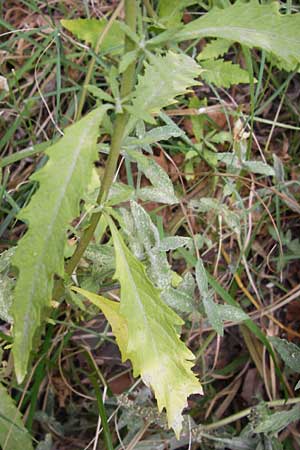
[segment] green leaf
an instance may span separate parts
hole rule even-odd
[[[161,23],[169,27],[178,26],[181,22],[183,14],[185,8],[191,5],[198,3],[197,1],[193,0],[176,0],[178,1],[170,0],[160,0],[158,6],[158,13]]]
[[[234,322],[238,322],[246,320],[249,320],[249,316],[240,308],[229,305],[216,304],[219,311],[219,313],[223,320]]]
[[[147,187],[139,189],[137,193],[138,197],[145,201],[154,201],[169,204],[177,204],[179,199],[175,196],[173,184],[167,174],[153,158],[148,157],[137,151],[131,150],[127,150],[127,154],[129,155],[131,159],[138,163],[138,167],[151,182],[154,187]]]
[[[198,259],[195,269],[196,271],[196,280],[200,293],[203,303],[204,308],[207,315],[208,320],[212,326],[217,332],[219,335],[223,336],[224,332],[223,326],[223,322],[220,310],[218,308],[218,304],[215,303],[213,299],[213,295],[208,289],[208,282],[205,269],[202,260]]]
[[[232,44],[232,41],[226,39],[218,38],[220,39],[215,39],[210,42],[206,44],[204,48],[197,57],[197,61],[202,61],[208,59],[215,59],[224,55]]]
[[[165,251],[175,250],[182,247],[189,246],[193,243],[192,239],[190,237],[174,236],[170,236],[162,239],[160,243],[159,248],[161,251]]]
[[[201,66],[204,70],[200,76],[208,83],[214,84],[218,87],[222,87],[227,88],[234,84],[245,83],[249,83],[249,75],[247,71],[242,69],[238,64],[234,64],[230,61],[225,61],[222,59],[217,60],[210,60],[201,62]]]
[[[264,419],[262,419],[258,426],[254,429],[255,433],[273,433],[271,434],[277,433],[284,429],[291,423],[295,421],[300,420],[300,406],[296,404],[293,408],[288,411],[277,412]]]
[[[266,4],[259,4],[257,0],[252,0],[248,3],[238,1],[234,4],[224,9],[214,8],[202,17],[190,22],[181,29],[173,39],[180,41],[192,39],[198,39],[205,36],[223,38],[231,40],[248,46],[261,48],[274,55],[283,61],[290,67],[295,67],[300,60],[300,13],[283,15],[279,13],[279,2],[273,2]]]
[[[296,372],[300,372],[300,347],[299,347],[293,343],[286,341],[288,340],[278,338],[274,336],[269,338],[275,349],[280,355],[283,360],[290,368]]]
[[[93,162],[98,158],[96,144],[99,125],[103,115],[107,108],[103,107],[93,111],[84,118],[67,129],[65,135],[45,152],[49,159],[46,165],[39,171],[34,174],[31,178],[39,183],[39,188],[26,208],[21,211],[20,219],[28,223],[29,228],[24,237],[20,240],[11,263],[18,268],[19,274],[14,294],[12,313],[14,320],[14,340],[13,351],[17,378],[20,383],[25,377],[34,335],[41,323],[44,310],[50,306],[54,274],[64,277],[64,249],[68,225],[79,213],[79,203],[87,188],[92,174]]]
[[[185,133],[177,127],[170,125],[165,125],[167,126],[155,127],[144,134],[144,136],[138,138],[130,137],[127,138],[124,144],[124,147],[142,147],[153,144],[162,140],[167,140],[173,137],[177,137],[181,136]]]
[[[0,447],[6,450],[33,450],[33,448],[30,435],[25,428],[22,421],[21,416],[13,401],[2,384],[0,382]]]
[[[150,123],[155,124],[152,114],[157,114],[164,107],[176,103],[175,98],[179,95],[186,94],[189,87],[200,84],[194,80],[202,71],[198,64],[190,57],[184,54],[178,54],[170,51],[164,56],[149,54],[149,63],[145,61],[145,68],[144,75],[139,77],[138,83],[133,95],[132,105],[128,106],[127,108],[134,118],[131,121],[131,127],[135,120],[142,119]]]
[[[250,172],[264,175],[269,176],[274,176],[275,174],[274,168],[265,163],[258,161],[243,161],[242,163],[242,167]]]
[[[9,275],[10,266],[12,257],[15,251],[15,247],[12,248],[1,253],[0,258],[0,319],[1,319],[9,323],[13,322],[10,312],[11,307],[13,302],[13,293],[14,281]]]
[[[62,26],[75,35],[79,39],[83,40],[88,43],[94,48],[100,35],[107,24],[107,19],[96,19],[83,19],[61,20]],[[108,32],[104,38],[100,48],[100,53],[107,53],[118,54],[123,51],[124,39],[124,33],[122,30],[118,21],[114,21]]]
[[[158,403],[159,410],[166,408],[169,426],[173,428],[178,438],[182,427],[182,417],[181,413],[186,404],[187,397],[193,393],[202,393],[202,389],[197,379],[191,370],[193,363],[194,356],[180,339],[176,328],[184,323],[179,316],[168,307],[161,299],[158,291],[150,281],[141,262],[136,259],[128,249],[113,222],[109,218],[109,222],[116,254],[116,271],[115,278],[119,280],[121,287],[121,294],[120,313],[126,321],[128,326],[128,345],[126,351],[127,357],[131,359],[135,376],[140,374],[145,384],[152,387]]]

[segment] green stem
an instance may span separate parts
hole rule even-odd
[[[85,353],[86,359],[91,370],[88,376],[93,386],[95,393],[97,401],[98,411],[100,417],[103,430],[104,439],[106,446],[106,450],[114,450],[112,439],[108,423],[105,409],[102,398],[102,394],[99,385],[99,381],[98,368],[95,363],[89,351],[85,349]]]
[[[107,23],[100,35],[95,46],[94,55],[91,59],[89,64],[88,69],[83,86],[83,89],[81,94],[75,121],[78,121],[81,117],[82,112],[86,97],[87,93],[87,89],[92,75],[96,60],[96,56],[99,52],[101,44],[102,44],[105,37],[109,31],[113,23],[123,7],[124,0],[122,0],[112,15],[110,19]]]
[[[121,146],[128,118],[128,112],[124,112],[117,115],[114,126],[109,154],[103,179],[101,185],[100,191],[97,200],[97,205],[103,205],[107,198],[111,185],[113,181],[121,148]],[[89,227],[85,230],[76,250],[66,267],[66,274],[71,275],[76,267],[93,236],[93,235],[101,216],[101,211],[93,214]],[[123,74],[121,85],[121,98],[127,97],[131,92],[134,86],[135,78],[135,62],[131,63]],[[125,21],[134,33],[136,29],[137,11],[137,2],[132,0],[125,0]],[[135,48],[135,44],[126,35],[125,42],[125,53],[131,51]]]
[[[238,413],[232,415],[221,420],[207,425],[200,425],[200,429],[204,431],[206,431],[216,429],[222,427],[238,420],[249,415],[255,406],[243,410],[238,412]],[[275,407],[286,406],[295,404],[300,403],[300,397],[295,397],[297,398],[292,398],[285,400],[276,400],[268,402],[265,404],[269,407]]]

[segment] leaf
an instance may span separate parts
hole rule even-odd
[[[201,66],[204,70],[200,76],[208,83],[214,84],[218,87],[222,87],[227,88],[234,84],[245,83],[249,83],[249,75],[247,71],[242,69],[238,64],[234,64],[230,61],[225,61],[222,59],[217,60],[210,60],[201,62]]]
[[[299,380],[296,385],[294,389],[296,390],[300,389],[300,380]]]
[[[154,187],[147,187],[139,189],[137,193],[138,197],[145,201],[154,201],[169,204],[177,204],[178,200],[174,192],[173,184],[165,171],[151,158],[146,156],[139,152],[132,150],[128,150],[127,153],[134,161],[138,163],[138,167],[151,182]]]
[[[223,326],[223,322],[219,308],[218,310],[218,305],[214,302],[213,298],[213,294],[208,290],[208,282],[205,269],[202,260],[198,259],[195,267],[196,273],[196,280],[200,293],[203,303],[204,308],[207,315],[208,320],[212,326],[217,332],[219,335],[223,336],[224,331]]]
[[[291,423],[295,421],[300,420],[300,406],[296,404],[293,408],[288,411],[284,411],[278,412],[272,414],[268,417],[261,420],[258,426],[254,429],[255,433],[270,433],[274,434],[279,432],[285,428]]]
[[[171,27],[178,26],[181,22],[182,17],[184,9],[189,6],[198,3],[197,1],[193,0],[178,0],[175,2],[172,0],[160,0],[158,6],[158,15],[160,20],[165,26]]]
[[[246,45],[251,48],[256,47],[261,48],[273,54],[285,62],[289,67],[295,67],[300,60],[300,13],[283,15],[279,13],[280,2],[273,2],[266,4],[259,4],[257,0],[252,0],[248,3],[238,1],[234,4],[224,9],[214,8],[202,17],[190,22],[186,25],[173,37],[176,41],[180,41],[192,39],[198,39],[202,37],[215,37],[228,39]]]
[[[123,183],[116,182],[114,183],[113,183],[109,191],[108,198],[106,204],[107,206],[111,206],[119,204],[123,202],[126,202],[134,198],[135,194],[134,189],[130,186]]]
[[[0,447],[6,450],[34,450],[31,442],[31,438],[28,432],[25,428],[22,421],[21,416],[13,401],[2,384],[0,382]]]
[[[135,138],[131,137],[127,138],[124,144],[125,147],[141,147],[153,144],[162,140],[167,140],[173,137],[177,137],[181,136],[185,133],[177,127],[170,125],[165,125],[167,126],[156,127],[147,132],[143,137],[139,138]]]
[[[274,176],[275,174],[274,168],[265,163],[258,161],[243,161],[242,163],[242,167],[250,172],[264,175],[269,176]]]
[[[175,250],[182,247],[189,246],[193,243],[192,239],[190,237],[174,236],[170,236],[162,239],[160,243],[159,248],[161,251],[166,251]]]
[[[218,38],[220,39],[215,39],[206,44],[204,48],[197,57],[197,61],[202,61],[208,59],[215,59],[224,55],[232,44],[232,41],[226,39]]]
[[[168,307],[161,299],[158,292],[149,279],[141,262],[136,259],[128,249],[111,219],[109,219],[109,223],[116,253],[116,271],[115,278],[119,280],[121,287],[121,294],[120,313],[128,323],[128,346],[126,351],[127,357],[131,359],[135,376],[140,374],[145,384],[152,387],[158,404],[159,411],[166,407],[169,426],[173,428],[178,438],[182,427],[182,418],[181,413],[186,404],[187,397],[193,393],[202,393],[202,389],[197,379],[191,370],[193,363],[194,356],[180,339],[176,328],[184,323],[179,316]]]
[[[238,322],[246,320],[249,320],[249,316],[240,308],[229,305],[216,304],[219,311],[219,313],[223,320],[234,322]]]
[[[20,240],[11,263],[18,268],[19,274],[14,294],[12,313],[14,320],[14,339],[13,350],[17,379],[21,383],[25,376],[32,346],[32,342],[35,332],[41,323],[44,310],[50,306],[54,274],[64,277],[64,250],[67,228],[72,219],[79,215],[79,203],[87,188],[92,174],[93,162],[98,158],[96,144],[99,125],[103,115],[107,108],[103,107],[95,110],[67,129],[65,135],[55,144],[49,147],[45,152],[49,159],[45,166],[30,178],[39,183],[39,188],[26,208],[22,210],[20,218],[29,224],[29,228],[24,237]]]
[[[144,75],[139,76],[138,83],[133,94],[132,106],[126,107],[132,115],[131,126],[137,120],[142,119],[150,123],[155,124],[152,114],[158,113],[164,107],[176,103],[175,98],[179,95],[186,94],[189,87],[200,84],[194,80],[202,71],[198,64],[190,57],[184,54],[179,54],[170,51],[164,56],[149,54],[149,62],[145,62],[145,68]]]
[[[274,337],[269,337],[269,339],[273,345],[275,349],[280,355],[283,360],[290,368],[296,372],[300,372],[300,348],[296,345],[284,339],[281,339],[277,337],[273,336]]]
[[[107,19],[96,19],[83,19],[61,20],[62,26],[75,35],[79,39],[83,40],[88,43],[94,48],[100,35],[107,24]],[[123,51],[124,37],[124,33],[122,30],[118,21],[114,21],[112,25],[104,38],[100,48],[101,53],[119,54]]]
[[[104,297],[98,295],[77,287],[72,287],[73,291],[77,292],[87,298],[96,306],[101,309],[106,318],[110,324],[113,332],[116,338],[117,343],[120,349],[123,362],[127,359],[128,331],[127,323],[123,316],[120,313],[120,304],[114,301],[109,300]]]
[[[9,276],[9,272],[11,264],[11,260],[13,255],[15,251],[15,247],[13,247],[1,253],[0,258],[0,319],[1,319],[9,323],[13,322],[10,312],[11,307],[13,302],[13,288],[15,283],[13,279]]]

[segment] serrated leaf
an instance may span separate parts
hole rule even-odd
[[[223,336],[224,331],[223,326],[223,322],[221,312],[218,307],[218,304],[215,303],[213,299],[213,295],[208,289],[208,281],[205,269],[202,260],[198,258],[195,268],[196,280],[205,311],[207,315],[208,320],[214,329],[216,330],[219,335]]]
[[[174,192],[174,188],[172,183],[166,172],[156,163],[156,161],[149,157],[147,157],[141,153],[133,150],[128,150],[127,153],[131,159],[138,163],[138,167],[151,182],[154,187],[147,187],[139,189],[137,193],[138,197],[146,201],[154,201],[169,204],[177,204],[178,200]]]
[[[104,100],[108,102],[112,102],[113,104],[114,98],[102,89],[96,86],[91,85],[87,85],[87,90],[96,98],[101,99],[99,100]]]
[[[67,228],[72,219],[79,215],[79,203],[85,192],[91,178],[93,163],[98,158],[96,144],[98,133],[98,128],[103,115],[107,108],[102,107],[93,111],[78,122],[66,129],[65,135],[55,144],[49,147],[45,152],[49,159],[45,166],[39,171],[34,174],[31,178],[39,183],[39,188],[32,198],[29,204],[21,213],[20,218],[29,224],[29,228],[26,234],[19,242],[11,263],[19,269],[18,279],[14,293],[14,301],[12,309],[12,313],[14,320],[14,339],[13,350],[17,379],[21,383],[26,374],[34,334],[41,323],[44,310],[50,306],[54,274],[64,277],[64,250]]]
[[[232,41],[231,41],[227,39],[218,38],[220,39],[215,39],[206,44],[204,48],[197,57],[197,61],[201,61],[209,59],[215,59],[224,55],[232,44]]]
[[[232,85],[242,83],[249,83],[249,75],[247,71],[242,69],[238,64],[234,64],[230,61],[225,61],[222,59],[217,60],[210,60],[201,62],[201,66],[204,70],[200,76],[208,83],[214,84],[218,87],[228,88]]]
[[[0,447],[6,450],[33,450],[31,438],[28,432],[25,428],[22,421],[21,416],[13,401],[2,384],[0,382]]]
[[[117,343],[120,349],[123,362],[127,359],[128,332],[128,328],[126,320],[120,313],[120,304],[114,301],[106,299],[105,297],[101,296],[80,288],[72,287],[73,291],[77,292],[88,299],[96,306],[101,309],[106,318],[110,324],[113,332],[116,338]]]
[[[151,114],[158,113],[164,107],[176,102],[175,99],[178,95],[186,94],[189,87],[199,84],[194,78],[198,76],[202,70],[194,60],[185,54],[179,54],[169,51],[165,56],[155,55],[149,55],[149,62],[145,62],[145,68],[144,75],[139,76],[138,83],[133,94],[132,105],[128,106],[127,108],[134,118],[131,121],[131,127],[135,120],[142,119],[150,123],[156,124]]]
[[[223,38],[231,40],[248,46],[261,48],[281,59],[290,67],[295,67],[300,60],[300,13],[283,15],[279,13],[279,2],[273,2],[266,4],[259,4],[257,0],[252,0],[248,3],[238,1],[234,4],[223,9],[215,8],[203,16],[187,24],[176,35],[174,39],[178,41],[200,38],[205,36]]]
[[[62,26],[75,35],[79,39],[83,40],[90,44],[94,48],[100,35],[103,31],[107,23],[107,19],[97,19],[94,18],[90,19],[83,19],[61,20]],[[124,33],[122,30],[118,21],[114,21],[108,32],[104,38],[100,48],[100,53],[105,53],[109,52],[113,54],[121,53],[123,49],[124,39]]]
[[[296,404],[293,408],[288,411],[284,411],[278,412],[272,414],[268,417],[261,420],[258,426],[254,429],[255,433],[270,433],[274,434],[279,432],[285,428],[291,423],[295,421],[300,420],[300,406]]]
[[[109,218],[109,222],[116,254],[116,271],[115,278],[119,280],[121,287],[121,294],[120,313],[128,323],[128,336],[127,357],[131,359],[135,376],[140,374],[145,384],[152,387],[158,403],[159,410],[166,408],[169,426],[173,428],[178,438],[182,427],[182,410],[186,405],[186,398],[193,393],[202,393],[202,389],[191,369],[194,356],[180,339],[177,332],[177,327],[183,324],[179,316],[168,307],[161,299],[158,292],[149,279],[141,262],[136,259],[128,249],[113,222]]]
[[[300,348],[295,344],[284,339],[279,338],[274,336],[275,337],[269,337],[269,339],[273,345],[275,349],[280,355],[283,360],[290,368],[296,372],[300,372]]]

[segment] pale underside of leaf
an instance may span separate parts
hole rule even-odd
[[[111,219],[109,219],[109,224],[112,234],[116,256],[116,271],[115,278],[119,280],[121,287],[121,293],[120,314],[126,319],[128,327],[128,342],[126,355],[132,362],[135,376],[140,374],[144,382],[153,389],[158,405],[159,410],[166,408],[169,426],[173,428],[178,437],[182,426],[182,417],[181,413],[186,404],[187,397],[191,394],[202,393],[201,385],[191,370],[193,363],[194,356],[181,340],[177,332],[177,327],[183,324],[181,318],[166,305],[161,299],[158,291],[153,285],[148,277],[142,264],[129,251]]]
[[[54,274],[64,276],[64,249],[68,225],[79,213],[79,203],[86,190],[91,178],[93,163],[97,158],[96,143],[100,121],[106,109],[103,107],[93,111],[78,122],[67,129],[64,137],[45,152],[49,159],[45,166],[30,178],[39,182],[39,188],[29,204],[21,213],[21,219],[28,223],[29,228],[24,237],[20,240],[11,263],[18,268],[19,273],[14,295],[14,300],[12,311],[14,322],[14,338],[13,351],[17,378],[20,383],[25,377],[35,331],[40,326],[45,309],[50,306]]]
[[[29,434],[22,423],[21,416],[18,410],[13,401],[2,384],[0,382],[0,448],[5,448],[5,450],[33,450],[31,439]]]
[[[266,4],[259,4],[257,0],[252,0],[248,3],[239,1],[232,5],[222,9],[216,7],[202,17],[191,22],[184,26],[175,36],[175,40],[179,41],[204,37],[215,37],[228,39],[248,46],[261,48],[273,54],[282,60],[287,64],[295,67],[300,60],[300,13],[292,14],[279,14],[279,2],[274,2]]]

